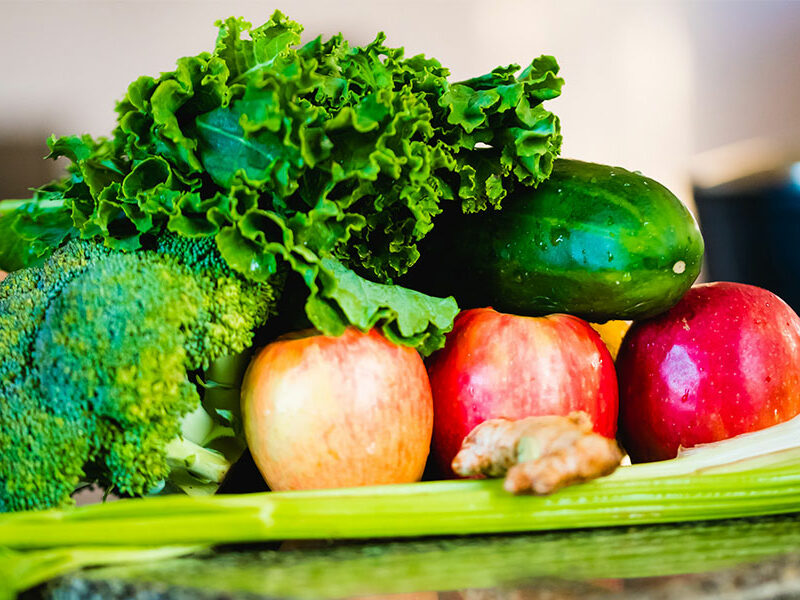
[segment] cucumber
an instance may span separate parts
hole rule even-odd
[[[658,314],[672,307],[690,287],[700,272],[704,246],[698,226],[690,212],[670,191],[656,181],[625,169],[561,158],[555,162],[551,177],[535,189],[521,189],[503,200],[503,210],[464,215],[453,211],[443,214],[421,246],[421,258],[404,283],[431,294],[454,295],[462,308],[491,306],[500,311],[526,315],[540,315],[563,311],[593,321],[641,319]]]

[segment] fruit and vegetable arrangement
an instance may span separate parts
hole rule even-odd
[[[0,284],[0,513],[1,573],[30,585],[79,566],[184,555],[215,544],[290,539],[397,537],[530,531],[739,517],[800,511],[800,318],[767,290],[731,283],[695,284],[703,258],[703,238],[689,210],[664,186],[634,171],[560,158],[560,123],[543,103],[561,94],[556,59],[546,56],[456,83],[436,60],[387,46],[382,34],[365,47],[351,46],[340,36],[301,43],[301,27],[278,12],[260,28],[233,17],[221,23],[214,50],[178,60],[176,70],[135,80],[117,105],[118,121],[110,138],[73,136],[49,139],[50,157],[70,160],[68,177],[35,190],[32,199],[0,202],[0,269],[10,272]],[[257,467],[263,493],[219,494],[248,453]],[[88,486],[124,499],[75,509],[73,495]],[[635,464],[620,467],[626,452]]]

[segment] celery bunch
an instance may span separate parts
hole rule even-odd
[[[151,559],[155,547],[175,555],[218,544],[296,539],[389,538],[578,529],[735,518],[800,512],[800,417],[776,427],[695,449],[669,461],[622,467],[611,476],[566,489],[548,497],[514,496],[503,491],[501,480],[444,481],[332,490],[265,493],[208,497],[172,496],[125,500],[79,508],[0,515],[0,548],[9,558],[0,562],[8,573],[1,579],[31,586],[81,566]]]
[[[201,497],[178,496],[128,500],[73,509],[0,515],[0,545],[15,549],[103,545],[125,546],[154,545],[215,544],[293,539],[402,537],[514,532],[676,522],[800,512],[800,434],[800,417],[778,427],[718,443],[668,461],[624,467],[610,476],[543,497],[508,495],[498,480],[459,480],[343,489]]]

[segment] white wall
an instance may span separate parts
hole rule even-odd
[[[562,97],[551,106],[563,118],[564,155],[636,168],[660,180],[688,199],[688,168],[694,152],[753,135],[792,135],[800,126],[800,2],[529,0],[408,0],[401,2],[366,0],[343,2],[296,0],[285,2],[144,1],[0,0],[0,53],[4,63],[0,79],[0,138],[7,140],[81,132],[103,135],[113,128],[114,104],[134,77],[170,69],[177,57],[212,48],[215,36],[214,20],[234,14],[262,23],[276,6],[304,25],[309,36],[342,32],[355,43],[368,42],[378,30],[386,30],[391,44],[405,46],[409,54],[421,52],[437,57],[458,79],[482,73],[501,63],[524,62],[541,53],[555,54],[567,83]]]

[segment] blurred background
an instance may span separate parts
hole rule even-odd
[[[216,33],[214,20],[238,14],[260,25],[276,7],[305,25],[308,38],[341,32],[354,43],[367,43],[382,29],[391,45],[405,46],[408,54],[424,53],[439,59],[459,79],[481,74],[500,64],[525,63],[543,52],[557,56],[566,82],[562,96],[548,105],[562,118],[565,156],[613,164],[640,171],[666,184],[698,214],[708,246],[705,278],[747,281],[772,289],[800,308],[800,255],[791,242],[800,236],[800,85],[800,2],[759,0],[741,1],[492,0],[318,1],[157,1],[0,0],[0,48],[4,63],[0,85],[0,198],[26,197],[28,188],[58,176],[63,165],[44,160],[46,136],[79,133],[109,135],[114,125],[114,105],[135,77],[171,69],[177,57],[212,49]]]

